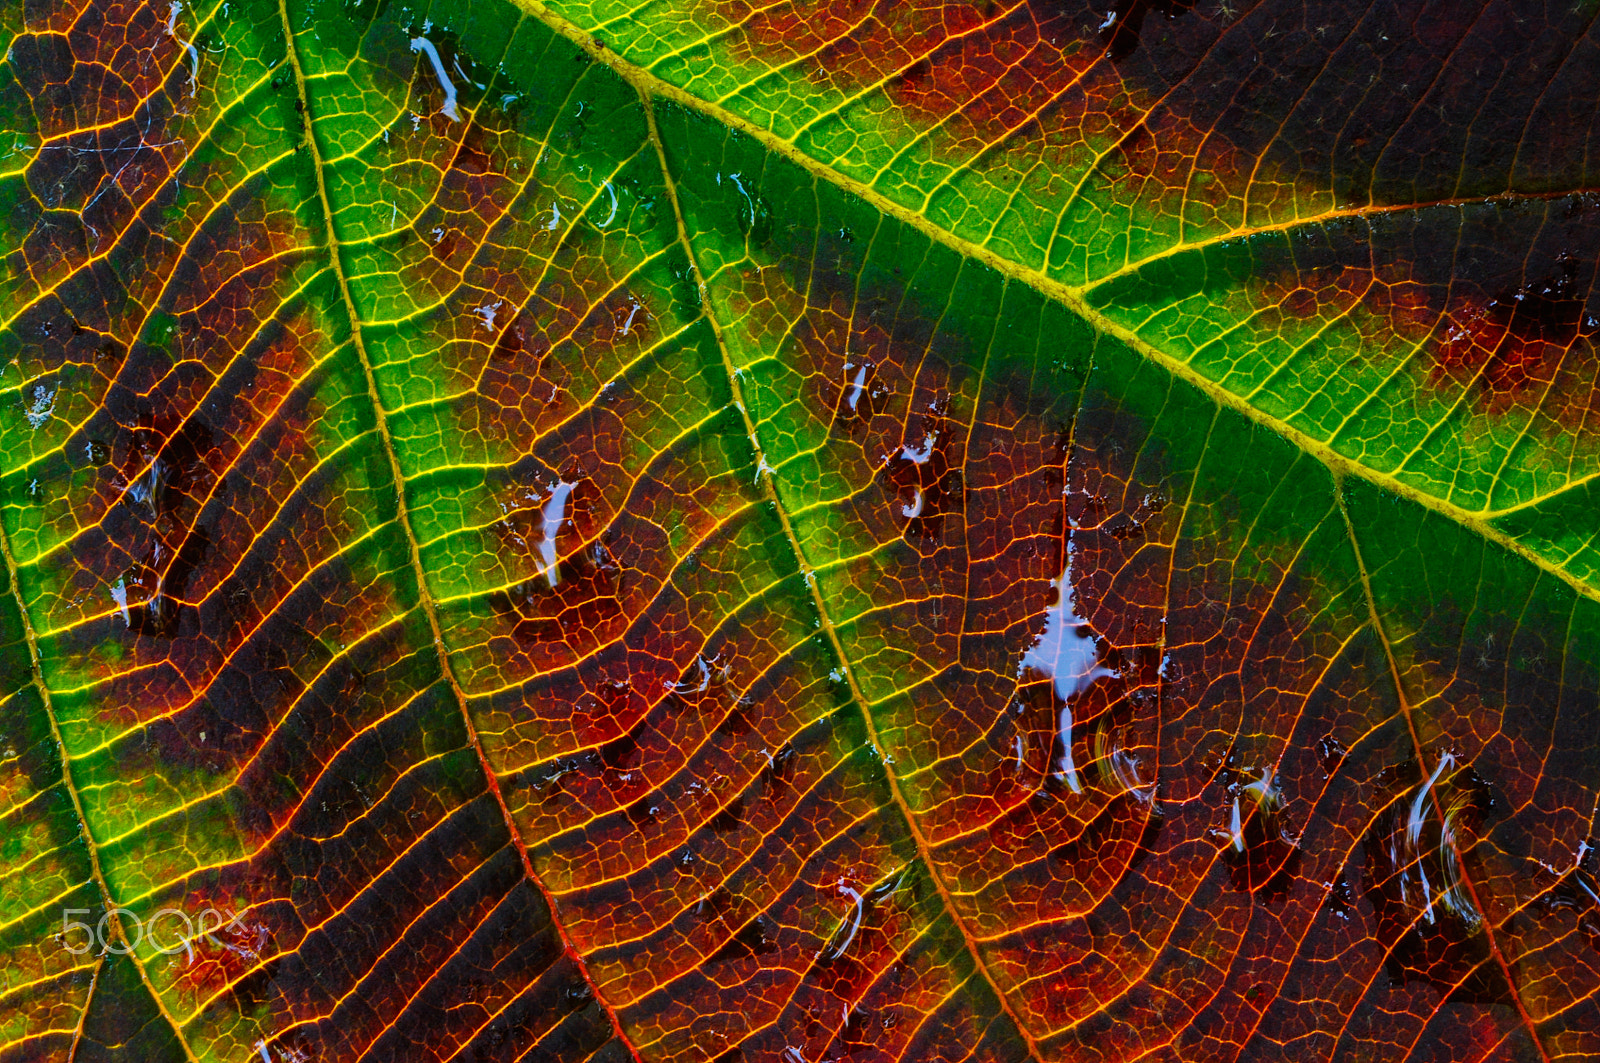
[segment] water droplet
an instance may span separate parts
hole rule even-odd
[[[1124,794],[1141,803],[1149,803],[1154,797],[1156,786],[1155,781],[1147,781],[1142,777],[1143,758],[1130,752],[1125,746],[1126,728],[1113,725],[1110,721],[1110,713],[1105,713],[1096,722],[1094,745],[1094,762],[1101,784],[1111,793]]]
[[[56,398],[57,390],[53,385],[35,384],[31,390],[31,403],[25,407],[25,417],[32,428],[39,429],[52,417]]]
[[[557,561],[557,542],[560,531],[567,520],[567,503],[575,484],[564,480],[558,480],[551,488],[540,508],[541,513],[539,526],[536,530],[535,543],[539,559],[535,572],[545,579],[549,587],[555,588],[559,580]]]
[[[1341,764],[1348,751],[1342,743],[1330,733],[1323,736],[1317,741],[1316,750],[1321,762],[1325,777],[1331,777]]]
[[[415,37],[410,40],[410,51],[424,53],[429,61],[445,97],[439,111],[453,122],[461,122],[461,116],[457,107],[457,90],[447,73],[438,51],[433,43],[425,37]]]
[[[1019,681],[1030,673],[1051,681],[1057,715],[1057,735],[1052,757],[1054,776],[1076,794],[1083,789],[1074,758],[1073,703],[1098,680],[1116,674],[1100,664],[1100,647],[1086,620],[1078,614],[1072,575],[1073,546],[1069,537],[1067,564],[1053,591],[1053,602],[1045,609],[1045,628],[1024,654],[1018,668]]]
[[[833,417],[834,425],[843,425],[853,431],[867,424],[872,417],[883,410],[890,394],[889,386],[879,378],[877,363],[869,358],[853,354],[847,354],[844,367],[842,384]]]
[[[595,630],[622,617],[623,566],[609,548],[609,531],[590,539],[589,482],[576,474],[571,480],[560,478],[548,487],[525,487],[500,505],[506,516],[495,526],[504,541],[523,552],[534,576],[492,597],[500,614],[515,619],[514,635],[525,644],[559,642],[581,632]]]
[[[964,499],[964,484],[961,470],[950,463],[947,452],[952,434],[946,420],[946,400],[940,399],[932,402],[916,427],[908,427],[900,447],[885,458],[886,478],[891,489],[893,520],[902,526],[904,540],[921,550],[936,546],[942,539],[945,516],[960,510]]]
[[[1574,911],[1577,917],[1577,926],[1587,939],[1592,949],[1600,953],[1600,858],[1591,839],[1585,839],[1577,848],[1572,868],[1563,874],[1554,887],[1543,894],[1541,907],[1548,913]]]
[[[718,885],[715,889],[701,895],[692,907],[692,914],[703,923],[719,922],[727,916],[733,907],[733,897],[726,885]]]
[[[1354,911],[1355,905],[1353,892],[1349,884],[1345,870],[1341,868],[1335,879],[1331,882],[1324,883],[1326,893],[1321,910],[1340,920],[1348,920]]]
[[[141,634],[168,637],[176,634],[183,607],[182,599],[191,573],[209,552],[209,538],[203,529],[195,528],[187,535],[175,555],[168,550],[163,540],[156,538],[142,557],[130,564],[109,591],[126,628]]]
[[[854,941],[866,916],[867,908],[866,900],[861,893],[841,878],[836,885],[838,892],[850,900],[851,905],[834,933],[818,955],[819,963],[826,965],[843,956]]]
[[[1292,886],[1301,855],[1298,840],[1289,833],[1281,814],[1285,804],[1283,790],[1274,765],[1239,767],[1237,753],[1232,753],[1222,773],[1229,801],[1227,830],[1217,832],[1226,842],[1223,853],[1235,888],[1258,896],[1267,901],[1281,900]]]
[[[1171,18],[1190,11],[1194,6],[1194,0],[1114,0],[1114,4],[1097,28],[1102,43],[1113,62],[1118,63],[1130,56],[1140,45],[1144,21],[1149,14],[1158,13]]]
[[[758,194],[753,196],[745,186],[740,172],[717,175],[719,183],[724,175],[737,191],[742,200],[737,210],[736,219],[741,233],[759,241],[764,239],[767,221],[770,213],[765,199]]]
[[[696,705],[725,686],[730,677],[731,662],[724,662],[721,652],[708,656],[701,651],[677,682],[665,684],[669,692],[684,702]]]
[[[761,773],[763,791],[769,798],[775,794],[780,787],[786,788],[793,778],[797,760],[797,753],[792,744],[787,743],[770,756]]]
[[[496,318],[504,304],[503,300],[488,301],[472,309],[471,313],[479,319],[478,325],[485,331],[492,334],[496,331]]]
[[[201,459],[211,448],[211,432],[205,425],[196,421],[188,421],[168,439],[154,429],[143,428],[133,432],[132,443],[116,482],[123,492],[124,499],[155,521],[173,512],[185,495],[209,482],[209,470]]]
[[[448,262],[456,247],[459,234],[453,229],[448,231],[436,227],[431,234],[433,238],[431,252],[433,256],[441,261]]]
[[[1422,979],[1468,999],[1509,1000],[1503,974],[1490,957],[1482,930],[1483,917],[1466,886],[1465,871],[1472,859],[1468,837],[1494,808],[1492,792],[1473,767],[1447,751],[1425,769],[1415,759],[1382,771],[1373,804],[1383,809],[1362,838],[1367,857],[1362,890],[1372,902],[1380,936],[1394,943],[1386,965],[1396,982]]]

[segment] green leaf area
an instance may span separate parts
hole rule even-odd
[[[832,0],[534,1],[29,0],[0,14],[0,547],[0,1062],[668,1061],[1540,1061],[1600,1059],[1599,501],[1600,11],[1593,3],[1361,4]]]

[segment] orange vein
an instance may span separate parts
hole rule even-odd
[[[313,112],[285,1],[280,0],[279,8],[286,39],[286,47],[305,121],[304,136],[311,158],[328,241],[329,255],[343,304],[351,324],[353,346],[360,361],[376,423],[395,488],[396,519],[404,533],[420,603],[426,617],[442,673],[457,702],[470,745],[480,764],[487,790],[492,794],[522,862],[526,877],[542,895],[565,952],[578,969],[594,997],[607,1014],[615,1036],[637,1063],[643,1060],[622,1027],[615,1008],[605,998],[559,914],[556,898],[534,869],[523,837],[500,788],[498,776],[484,751],[468,706],[468,699],[455,676],[410,520],[401,467],[396,453],[369,356],[366,351],[360,321],[343,266],[334,229],[335,221],[327,191],[320,149],[313,132]]]
[[[70,797],[90,862],[91,874],[106,908],[115,936],[127,949],[140,980],[162,1016],[171,1027],[188,1060],[197,1063],[196,1057],[182,1035],[181,1028],[150,981],[142,963],[137,958],[122,926],[118,906],[113,899],[100,862],[98,847],[93,838],[78,789],[72,777],[70,759],[64,742],[50,691],[45,682],[36,632],[21,589],[19,572],[7,534],[0,523],[0,552],[3,556],[12,594],[18,609],[29,654],[31,679],[38,692],[49,724],[52,740],[60,756],[62,784]],[[85,1015],[92,999],[92,995],[84,1004]],[[80,1016],[79,1035],[85,1018]]]
[[[1336,478],[1334,487],[1337,504],[1354,553],[1371,623],[1383,646],[1385,658],[1412,744],[1424,775],[1428,773],[1427,755],[1413,716],[1389,639],[1380,619],[1369,576],[1344,496],[1344,484]],[[1550,1057],[1539,1038],[1536,1022],[1524,1003],[1506,959],[1492,929],[1488,910],[1481,901],[1467,869],[1463,855],[1457,849],[1455,858],[1459,872],[1476,908],[1484,916],[1482,926],[1490,951],[1501,971],[1521,1019],[1543,1063],[1550,1063]],[[1434,812],[1442,824],[1447,821],[1435,787],[1427,786],[1427,791]]]
[[[1293,424],[1259,408],[1179,358],[1163,350],[1090,304],[1087,297],[1091,287],[1068,285],[1037,268],[1026,266],[931,222],[906,205],[804,153],[798,146],[721,106],[698,97],[614,53],[578,25],[548,9],[540,0],[513,0],[523,9],[606,66],[646,97],[668,100],[704,115],[762,145],[768,151],[849,194],[939,244],[1006,277],[1015,279],[1070,310],[1104,335],[1118,341],[1216,403],[1281,436],[1326,466],[1335,477],[1351,475],[1440,515],[1558,579],[1583,597],[1600,602],[1600,583],[1568,570],[1559,560],[1548,557],[1496,526],[1490,517],[1423,490],[1397,475],[1367,466]],[[1227,235],[1228,240],[1257,230],[1249,229]],[[1338,216],[1338,211],[1316,216],[1322,220]],[[1371,214],[1380,211],[1365,207],[1354,213]],[[1289,222],[1286,229],[1303,222]]]
[[[714,312],[706,305],[705,316],[717,342],[727,380],[757,462],[757,479],[779,520],[816,610],[818,623],[839,663],[854,702],[859,706],[871,745],[881,753],[884,748],[869,708],[823,598],[818,581],[774,486],[775,472],[766,461],[753,420],[743,399],[740,380]],[[902,792],[890,759],[882,758],[888,787],[947,913],[961,935],[979,973],[995,995],[998,1004],[1026,1044],[1031,1058],[1044,1059],[1034,1038],[991,973],[932,856],[932,848]],[[707,289],[687,234],[677,193],[657,127],[653,103],[647,92],[635,86],[645,113],[651,139],[657,152],[668,197],[672,205],[678,234],[701,292]]]

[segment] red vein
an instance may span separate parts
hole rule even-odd
[[[0,524],[0,552],[3,556],[12,595],[18,609],[29,654],[31,679],[38,692],[49,724],[52,741],[60,757],[62,785],[69,795],[90,862],[91,875],[106,908],[115,937],[126,947],[130,956],[134,952],[121,923],[120,908],[113,899],[100,862],[99,849],[88,827],[88,821],[78,789],[72,777],[70,758],[62,734],[50,691],[44,680],[42,662],[36,632],[21,588],[19,572],[8,536]],[[183,1035],[181,1028],[150,981],[144,968],[135,955],[131,959],[142,984],[166,1022],[170,1025],[188,1060],[198,1062]],[[90,1002],[86,1000],[84,1009],[85,1015]],[[80,1017],[79,1035],[84,1020]]]
[[[1427,754],[1416,724],[1387,633],[1381,621],[1371,586],[1370,577],[1344,496],[1344,484],[1336,477],[1334,488],[1339,511],[1344,522],[1356,561],[1371,624],[1383,647],[1385,658],[1412,744],[1424,775],[1428,772]],[[1487,908],[1481,901],[1461,853],[1456,850],[1455,857],[1462,882],[1466,887],[1477,910],[1484,915],[1482,927],[1490,951],[1504,978],[1521,1020],[1542,1060],[1550,1063],[1550,1056],[1540,1040],[1536,1022],[1523,1001],[1510,966],[1495,936]],[[1447,821],[1435,786],[1424,786],[1434,812],[1442,824]]]
[[[715,316],[708,307],[705,316],[715,336],[730,389],[757,461],[757,478],[780,523],[809,592],[818,623],[838,661],[853,699],[860,709],[870,742],[876,751],[884,749],[866,699],[827,608],[815,574],[774,485],[775,476],[758,441],[755,424],[743,400],[740,379]],[[1026,1044],[1031,1059],[1044,1059],[1037,1043],[986,964],[974,934],[965,922],[934,860],[930,844],[901,789],[895,770],[885,757],[884,774],[893,801],[903,819],[948,915],[963,940],[975,967],[994,994],[998,1004]],[[635,86],[648,123],[649,135],[656,148],[668,197],[673,207],[678,236],[698,283],[704,291],[704,281],[690,244],[677,193],[657,126],[652,99],[644,90]]]
[[[521,860],[526,877],[542,895],[566,953],[609,1018],[614,1035],[637,1063],[643,1060],[623,1029],[614,1006],[606,999],[559,914],[556,898],[534,869],[524,839],[500,787],[498,776],[484,750],[468,706],[468,699],[455,676],[410,519],[403,476],[370,359],[365,348],[361,322],[347,281],[334,228],[335,220],[327,190],[321,153],[313,132],[314,115],[285,0],[280,0],[279,9],[286,40],[286,52],[295,77],[296,91],[305,116],[304,139],[310,153],[327,236],[329,254],[343,303],[351,324],[353,346],[360,362],[378,430],[395,488],[396,520],[403,530],[420,603],[426,617],[442,673],[457,702],[469,742]]]

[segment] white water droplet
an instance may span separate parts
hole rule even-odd
[[[1282,789],[1276,784],[1275,774],[1271,766],[1263,767],[1260,779],[1245,784],[1241,789],[1255,800],[1257,806],[1267,811],[1274,811],[1282,805]]]
[[[126,627],[131,628],[131,614],[128,606],[127,591],[123,580],[119,579],[117,583],[111,587],[110,592],[118,607]]]
[[[842,927],[844,932],[842,940],[825,947],[820,955],[822,959],[836,959],[845,954],[859,932],[865,915],[865,900],[861,893],[848,885],[842,878],[837,884],[838,891],[852,900],[854,905],[853,910],[848,917],[850,921]]]
[[[491,304],[487,303],[475,308],[470,312],[479,317],[481,327],[486,331],[491,333],[495,332],[495,319],[500,308],[504,305],[502,300],[497,300]]]
[[[457,92],[446,71],[443,63],[434,45],[425,37],[417,37],[410,40],[410,51],[424,53],[428,58],[438,81],[445,94],[445,100],[439,111],[453,121],[458,122],[462,119],[456,105]]]
[[[565,512],[568,499],[575,484],[559,480],[552,488],[550,496],[543,506],[541,514],[541,539],[538,545],[540,561],[536,572],[545,578],[550,587],[555,587],[558,581],[557,537],[563,522],[566,518]]]
[[[41,384],[35,386],[33,390],[33,403],[26,409],[25,414],[30,426],[36,429],[42,426],[52,415],[56,394],[56,390]]]
[[[861,398],[865,390],[866,379],[868,372],[868,365],[863,363],[852,379],[846,401],[848,407],[852,413],[856,412]]]
[[[1055,691],[1061,703],[1058,726],[1062,751],[1056,772],[1076,794],[1083,790],[1073,757],[1071,703],[1097,680],[1116,674],[1098,663],[1098,646],[1083,617],[1077,613],[1072,575],[1073,547],[1069,539],[1067,565],[1056,585],[1056,602],[1046,609],[1045,629],[1025,653],[1019,666],[1019,677],[1027,668],[1053,680]]]
[[[930,460],[937,438],[937,432],[929,431],[920,446],[914,447],[910,444],[905,444],[901,449],[901,457],[916,464],[923,464]]]
[[[1454,762],[1454,757],[1447,752],[1441,758],[1435,769],[1426,782],[1419,790],[1411,806],[1408,819],[1406,836],[1408,845],[1414,847],[1419,843],[1423,824],[1423,807],[1430,791],[1448,766]]]

